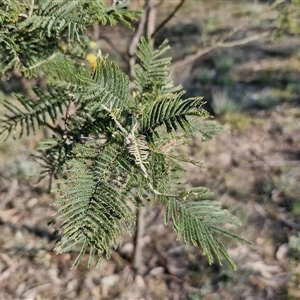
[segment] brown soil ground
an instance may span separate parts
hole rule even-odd
[[[205,300],[273,300],[300,299],[300,201],[300,143],[299,70],[300,62],[298,38],[288,36],[281,40],[267,39],[235,48],[212,51],[175,75],[177,81],[184,82],[189,94],[205,95],[215,113],[220,115],[215,119],[225,128],[210,141],[204,143],[196,136],[194,145],[181,150],[204,162],[206,169],[188,167],[187,181],[194,185],[201,185],[209,187],[225,208],[241,219],[242,227],[230,228],[253,243],[252,247],[226,241],[227,249],[239,268],[234,272],[227,264],[209,266],[199,249],[177,241],[171,223],[166,228],[163,224],[163,209],[157,204],[147,207],[145,217],[145,232],[142,238],[143,252],[142,275],[135,275],[131,264],[133,247],[132,237],[125,236],[121,248],[112,251],[111,259],[103,259],[99,269],[86,269],[87,256],[76,269],[70,269],[77,253],[70,253],[57,256],[53,251],[54,241],[51,236],[53,229],[46,225],[56,210],[51,204],[52,200],[44,184],[36,185],[36,179],[32,175],[38,173],[38,166],[34,164],[28,153],[37,143],[37,138],[23,138],[20,142],[9,141],[0,145],[0,299],[67,299],[174,300],[178,299]],[[209,37],[221,35],[233,27],[236,21],[246,16],[253,17],[252,25],[239,32],[241,38],[261,30],[263,21],[268,19],[254,18],[265,12],[266,4],[226,4],[219,1],[205,2],[200,9],[195,0],[190,2],[190,6],[185,6],[181,12],[190,14],[188,20],[177,15],[172,24],[158,39],[168,37],[173,47],[172,55],[176,60],[205,46],[204,33]],[[124,29],[119,28],[115,31],[104,29],[103,34],[109,33],[115,44],[128,40],[119,38]],[[103,41],[98,41],[101,48],[111,53],[110,58],[117,59],[117,54]],[[165,12],[158,19],[163,19]]]
[[[211,188],[222,202],[223,206],[240,218],[243,224],[238,233],[253,242],[253,247],[237,244],[227,243],[230,254],[238,265],[238,271],[233,271],[226,264],[222,267],[215,265],[209,266],[198,248],[184,245],[182,241],[176,241],[172,226],[164,227],[162,218],[163,210],[158,204],[147,208],[145,220],[146,227],[143,239],[143,275],[135,276],[131,268],[132,240],[129,236],[125,238],[121,248],[112,252],[112,258],[108,260],[104,259],[99,269],[86,269],[86,258],[77,269],[70,269],[76,254],[67,254],[58,256],[52,251],[51,228],[47,228],[46,222],[55,211],[50,205],[51,199],[45,192],[26,179],[26,173],[30,172],[26,163],[26,157],[8,157],[2,167],[1,190],[1,204],[0,269],[1,299],[271,299],[295,299],[299,296],[300,274],[298,254],[295,242],[299,244],[300,212],[298,203],[300,171],[299,167],[300,151],[300,122],[295,121],[300,118],[300,108],[293,108],[286,105],[279,105],[274,110],[251,114],[228,115],[222,119],[225,131],[219,134],[211,141],[205,143],[195,140],[195,145],[185,150],[194,157],[205,161],[206,169],[190,169],[188,180],[195,185],[202,184]]]

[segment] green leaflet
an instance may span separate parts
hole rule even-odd
[[[61,238],[58,240],[56,248],[60,253],[64,253],[69,246],[73,244],[73,248],[77,241],[82,239],[84,242],[83,248],[89,247],[94,249],[99,255],[109,252],[110,247],[118,244],[118,240],[122,234],[120,223],[129,221],[132,223],[134,219],[131,211],[127,205],[123,196],[118,190],[116,186],[113,188],[112,184],[107,181],[117,174],[110,168],[114,163],[113,159],[96,168],[89,168],[84,162],[84,160],[69,161],[71,166],[69,179],[59,181],[63,188],[53,191],[59,194],[58,199],[54,203],[60,206],[59,211],[60,215],[57,220],[63,220],[61,227],[63,231]],[[82,250],[74,264],[75,267],[86,250]],[[102,176],[98,176],[100,167]]]
[[[107,24],[114,25],[120,22],[126,26],[131,27],[130,22],[137,19],[140,15],[139,12],[116,7],[112,10],[104,5],[102,1],[92,0],[64,0],[58,1],[48,0],[36,2],[34,8],[30,16],[27,15],[30,7],[30,1],[9,0],[0,5],[0,22],[1,26],[0,35],[0,67],[2,74],[14,68],[29,77],[37,75],[42,65],[53,59],[61,50],[60,48],[61,42],[85,44],[86,31],[89,26],[99,23],[103,25]]]
[[[130,23],[127,21],[132,21],[138,17],[139,13],[134,11],[128,11],[121,9],[115,8],[113,12],[108,10],[101,1],[89,0],[90,1],[75,0],[69,1],[65,0],[59,1],[53,1],[47,0],[35,10],[33,15],[19,24],[19,30],[25,29],[29,31],[38,30],[40,33],[49,37],[53,35],[61,35],[65,33],[70,41],[76,40],[80,41],[80,36],[86,29],[89,26],[96,23],[101,23],[102,25],[109,24],[113,25],[120,22],[130,27]]]
[[[12,134],[21,138],[26,130],[26,135],[35,134],[37,129],[47,125],[49,121],[56,122],[59,113],[63,113],[63,109],[67,102],[67,98],[65,94],[54,88],[48,90],[49,94],[48,95],[36,88],[34,90],[39,99],[35,101],[21,94],[14,94],[21,106],[13,104],[11,101],[3,100],[2,105],[7,109],[8,113],[1,114],[0,121],[2,126],[0,134],[7,134],[6,139]],[[20,128],[19,132],[16,131]]]
[[[216,201],[206,200],[201,200],[202,197],[206,198],[209,194],[207,189],[194,188],[182,193],[176,197],[160,197],[161,203],[166,207],[165,214],[165,223],[168,223],[170,215],[179,238],[182,236],[185,243],[190,243],[200,246],[204,255],[206,255],[209,263],[212,264],[215,257],[219,264],[222,264],[222,257],[236,270],[236,266],[227,253],[222,243],[213,233],[214,231],[243,243],[250,244],[248,241],[217,226],[219,225],[230,224],[239,225],[239,221],[227,211],[222,209],[220,203]]]
[[[146,136],[150,139],[158,126],[162,125],[166,126],[167,132],[177,131],[179,129],[186,133],[190,130],[190,124],[186,116],[192,115],[204,118],[210,116],[202,107],[203,103],[202,98],[190,98],[185,100],[181,99],[184,93],[182,92],[180,93],[168,94],[163,96],[155,102],[145,113],[142,119],[140,132]]]
[[[102,105],[107,105],[111,108],[120,108],[123,106],[127,107],[130,105],[129,84],[129,79],[127,75],[123,72],[120,69],[115,63],[110,61],[106,58],[100,58],[97,62],[97,67],[94,74],[92,78],[79,76],[77,77],[85,83],[85,88],[81,95],[81,100],[84,102],[89,102],[88,110],[91,112],[102,110]]]
[[[140,60],[140,64],[135,65],[135,74],[134,81],[136,85],[138,93],[136,97],[136,102],[138,103],[143,102],[145,97],[147,97],[147,94],[151,94],[158,95],[166,84],[167,82],[169,83],[168,77],[170,72],[168,67],[171,61],[169,57],[166,58],[162,57],[170,48],[167,41],[166,41],[160,46],[158,50],[153,51],[149,46],[150,41],[142,37],[137,49],[136,55]]]

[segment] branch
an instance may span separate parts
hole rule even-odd
[[[28,17],[32,17],[31,16],[33,12],[34,6],[34,0],[31,0],[30,8],[28,13]]]
[[[187,0],[181,0],[181,2],[177,5],[173,11],[164,21],[160,23],[153,33],[152,32],[151,38],[155,38],[154,37],[168,22],[174,17],[177,12],[185,2]]]
[[[112,110],[113,109],[111,109],[106,106],[102,104],[102,108],[108,112],[109,112],[110,115],[112,119],[113,119],[117,126],[120,130],[125,136],[128,136],[129,133],[127,131],[119,122],[120,121],[118,121],[116,116]]]
[[[58,134],[61,135],[63,134],[63,130],[62,129],[59,125],[55,126],[53,126],[49,123],[46,123],[45,126],[53,131],[53,132]]]
[[[31,83],[30,82],[30,81],[20,74],[20,72],[16,69],[15,68],[12,72],[13,74],[20,82],[25,95],[32,99],[36,99],[37,98],[35,93],[33,92]]]
[[[58,53],[54,53],[51,55],[46,59],[41,61],[36,64],[29,67],[27,68],[30,70],[34,69],[40,66],[48,61],[52,60],[53,59],[57,56]]]
[[[264,32],[266,33],[254,35],[240,40],[224,43],[221,42],[216,44],[219,47],[226,48],[231,47],[243,45],[259,39],[267,37],[269,34],[268,32]]]
[[[243,45],[259,39],[265,38],[265,37],[269,36],[269,32],[264,32],[266,33],[254,35],[240,40],[229,42],[223,42],[221,41],[214,44],[206,48],[200,50],[194,54],[186,56],[184,59],[176,61],[170,65],[171,70],[174,70],[192,62],[197,59],[206,54],[217,48],[226,48]]]
[[[141,268],[143,260],[142,250],[143,246],[142,238],[144,234],[145,223],[144,219],[145,219],[146,208],[141,208],[143,209],[138,209],[136,213],[136,226],[134,238],[133,242],[134,246],[133,259],[133,267],[137,274],[141,274]]]
[[[101,36],[100,39],[102,39],[109,44],[110,47],[116,52],[118,56],[124,60],[126,62],[128,62],[128,56],[123,54],[122,52],[118,50],[114,43],[107,37],[105,36]]]
[[[23,17],[27,19],[30,18],[33,12],[34,6],[34,0],[31,0],[31,3],[29,8],[28,15],[27,15],[23,13],[18,14],[19,17]]]
[[[156,0],[150,0],[149,2],[150,6],[148,10],[147,18],[146,31],[147,36],[151,37],[151,45],[153,49],[154,44],[154,40],[152,37],[152,35],[155,30],[156,17],[157,13],[157,8],[155,4]]]
[[[26,14],[22,13],[18,14],[19,17],[23,17],[27,19],[28,17]]]
[[[155,4],[154,7],[157,8],[161,6],[162,4],[163,6],[164,0],[161,0]]]
[[[129,67],[129,72],[130,76],[133,76],[134,74],[134,68],[136,59],[134,55],[135,52],[137,48],[137,45],[140,39],[143,34],[144,29],[146,24],[147,18],[148,10],[150,6],[150,0],[146,0],[146,2],[144,6],[142,15],[138,24],[138,27],[134,36],[132,40],[128,50],[129,62],[128,61]]]
[[[215,45],[205,48],[198,51],[194,54],[186,56],[184,59],[180,60],[179,60],[175,62],[170,65],[170,68],[172,71],[183,66],[192,62],[202,56],[208,53],[218,47]]]
[[[70,111],[71,107],[72,104],[75,99],[75,96],[74,95],[70,93],[68,96],[69,97],[68,102],[67,110],[66,110],[64,122],[64,131],[63,140],[64,138],[67,142],[68,127],[70,115]]]

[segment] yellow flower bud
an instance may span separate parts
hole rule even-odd
[[[97,47],[97,43],[93,41],[92,40],[89,44],[90,48],[92,49],[96,49]]]
[[[97,57],[93,54],[89,53],[88,55],[87,53],[86,59],[89,63],[90,66],[92,70],[95,70],[97,66]]]
[[[13,18],[11,18],[10,17],[9,22],[14,23],[16,23],[18,20],[18,16],[17,16]]]
[[[66,44],[62,43],[59,43],[59,48],[63,51],[61,52],[66,52],[67,48]]]

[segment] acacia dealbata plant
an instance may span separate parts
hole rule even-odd
[[[184,99],[185,92],[179,87],[174,86],[170,78],[169,64],[171,60],[166,54],[169,48],[167,40],[156,50],[152,50],[150,39],[141,38],[136,52],[137,62],[132,85],[128,76],[108,57],[99,54],[94,68],[85,67],[82,63],[87,44],[91,41],[86,31],[90,25],[114,25],[120,23],[131,28],[131,22],[139,18],[140,12],[125,9],[120,0],[108,8],[101,0],[58,0],[0,0],[0,66],[3,77],[9,78],[13,70],[25,78],[37,77],[43,74],[47,88],[33,87],[35,98],[22,94],[14,94],[15,100],[2,100],[0,134],[6,138],[20,138],[24,135],[30,135],[45,127],[52,132],[52,137],[39,141],[37,158],[43,167],[42,176],[49,176],[55,199],[54,204],[57,208],[57,216],[51,223],[59,234],[55,249],[58,254],[80,248],[74,267],[78,264],[85,253],[89,252],[89,267],[95,257],[97,266],[103,255],[109,256],[110,248],[119,244],[124,230],[130,231],[137,218],[132,208],[142,209],[145,203],[159,202],[165,208],[164,219],[165,224],[171,221],[179,239],[199,247],[211,265],[215,259],[220,265],[225,258],[234,269],[235,264],[229,256],[220,238],[224,236],[246,243],[244,239],[227,230],[224,224],[239,224],[239,220],[221,207],[220,202],[212,200],[212,194],[206,187],[192,187],[183,183],[185,170],[180,162],[188,162],[202,168],[202,163],[176,151],[179,145],[190,144],[195,134],[201,133],[203,140],[209,139],[216,128],[204,120],[211,116],[204,108],[202,97]]]

